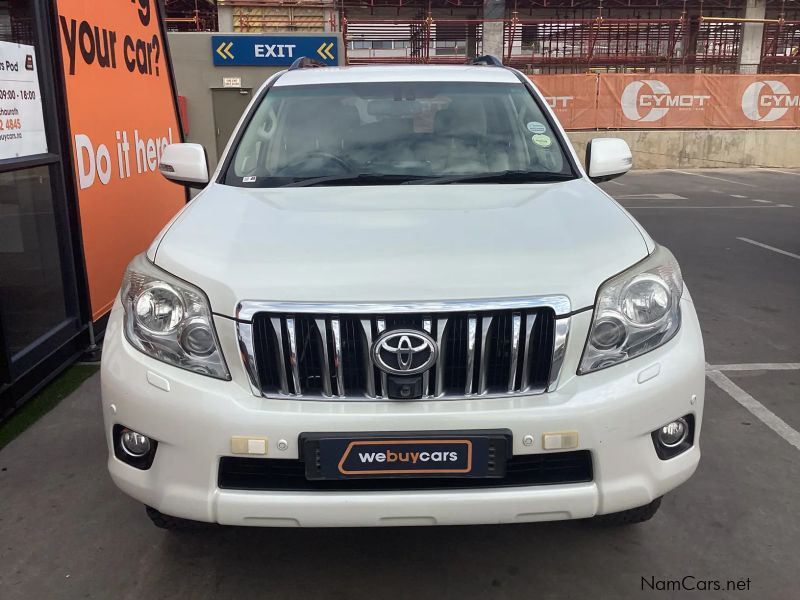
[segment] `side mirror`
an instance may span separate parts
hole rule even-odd
[[[586,169],[591,180],[596,183],[613,179],[626,173],[632,168],[633,162],[631,151],[626,141],[618,138],[597,138],[590,140],[586,150]]]
[[[208,164],[205,150],[202,145],[191,143],[166,144],[160,158],[159,167],[160,173],[167,179],[178,184],[196,188],[203,188],[209,182]]]

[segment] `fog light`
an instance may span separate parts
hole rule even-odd
[[[146,455],[151,450],[151,439],[144,435],[129,429],[124,429],[121,434],[120,439],[122,449],[129,455],[136,458]]]
[[[689,430],[688,424],[684,418],[680,418],[664,426],[658,431],[657,435],[659,443],[668,448],[673,448],[678,446],[686,440]]]

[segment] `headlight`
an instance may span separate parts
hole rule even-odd
[[[680,301],[683,290],[683,282],[678,264],[671,252],[659,245],[650,256],[627,271],[605,282],[599,290],[592,324],[578,373],[584,374],[614,365],[643,354],[669,341],[679,329],[681,320]]]
[[[140,351],[156,359],[181,368],[221,379],[230,379],[213,325],[209,302],[201,290],[157,268],[143,254],[134,258],[126,270],[121,293],[121,298],[124,309],[124,329],[127,340]]]

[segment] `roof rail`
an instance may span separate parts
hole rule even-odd
[[[504,66],[500,59],[493,55],[489,54],[477,57],[469,61],[468,64],[475,65],[482,65],[500,67]]]
[[[325,67],[329,65],[327,65],[311,58],[305,56],[301,56],[294,61],[288,69],[290,71],[300,69],[321,67]]]

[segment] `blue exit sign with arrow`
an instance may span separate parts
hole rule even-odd
[[[215,66],[287,66],[303,55],[328,65],[338,65],[338,38],[334,36],[274,36],[270,35],[233,34],[211,36],[213,62]]]

